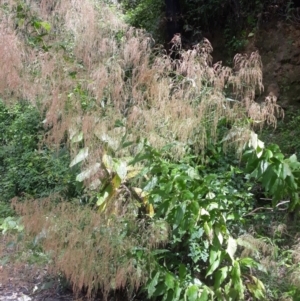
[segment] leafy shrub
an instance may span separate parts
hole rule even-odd
[[[267,147],[265,147],[263,142],[257,138],[256,134],[252,133],[250,142],[249,143],[250,148],[245,151],[243,155],[243,158],[246,163],[246,167],[245,171],[249,174],[248,178],[252,177],[260,181],[267,195],[272,198],[273,206],[279,206],[281,202],[288,203],[289,211],[298,215],[300,206],[299,196],[300,172],[300,164],[295,154],[287,158],[282,153],[278,146],[274,144]],[[287,197],[288,201],[284,201]]]
[[[76,195],[76,187],[73,185],[75,176],[69,168],[68,164],[70,159],[67,151],[63,149],[59,151],[53,151],[40,144],[44,132],[40,115],[37,109],[31,105],[25,102],[9,106],[5,105],[1,100],[0,105],[0,126],[2,130],[0,136],[0,168],[2,176],[0,180],[0,200],[7,201],[15,196],[29,195],[36,197],[45,197],[52,193],[64,193],[65,196],[71,197]]]
[[[163,249],[157,248],[152,254],[157,262],[145,287],[149,298],[155,298],[161,296],[162,300],[206,300],[210,299],[223,300],[229,298],[233,300],[242,300],[247,289],[242,279],[242,273],[246,273],[247,267],[257,266],[253,260],[245,258],[239,259],[234,256],[238,245],[233,236],[242,233],[243,216],[252,206],[252,196],[244,182],[237,181],[240,170],[226,165],[221,173],[214,169],[210,169],[203,165],[193,164],[193,158],[187,158],[177,162],[166,159],[167,149],[161,152],[146,146],[145,150],[135,161],[146,160],[144,173],[149,179],[142,190],[148,194],[147,200],[153,207],[154,213],[153,220],[164,220],[170,225],[170,239],[168,243]],[[258,296],[263,297],[263,286],[261,282],[252,278],[253,291]],[[233,225],[239,225],[238,229]]]
[[[294,139],[300,135],[300,113],[299,109],[291,107],[290,109],[286,110],[284,119],[280,120],[276,129],[266,129],[262,132],[261,137],[262,135],[262,140],[266,142],[266,144],[277,144],[285,156],[289,155],[296,154],[298,158],[300,155],[300,143],[298,139]]]

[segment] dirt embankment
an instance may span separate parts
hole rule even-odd
[[[264,93],[258,99],[265,98],[269,93],[273,93],[278,99],[278,103],[286,109],[290,105],[300,107],[300,22],[285,22],[281,20],[273,20],[268,22],[261,24],[260,28],[256,31],[254,36],[248,38],[248,43],[244,51],[248,53],[258,50],[261,56],[263,65],[263,83],[265,88]],[[212,35],[211,40],[214,50],[213,55],[214,61],[224,60],[226,57],[226,50],[224,47],[225,40],[222,31],[218,31]]]

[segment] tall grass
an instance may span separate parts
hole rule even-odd
[[[149,225],[144,221],[138,222],[131,213],[117,217],[113,215],[108,219],[87,207],[82,207],[64,202],[54,206],[50,198],[36,201],[30,200],[24,203],[14,202],[18,213],[23,216],[23,221],[26,226],[26,232],[29,237],[34,237],[34,242],[40,244],[53,260],[50,266],[50,272],[63,274],[71,283],[74,292],[78,294],[84,291],[89,298],[100,292],[105,300],[112,291],[121,290],[131,298],[141,285],[145,283],[151,272],[151,261],[150,250],[159,244],[167,243],[168,236],[168,229],[162,224],[153,223]],[[134,253],[139,251],[143,253],[143,258],[139,261]]]
[[[50,129],[46,140],[57,145],[67,137],[74,137],[75,133],[83,132],[84,144],[90,148],[90,160],[98,158],[104,142],[116,148],[126,128],[128,139],[135,139],[146,137],[151,144],[158,147],[170,142],[178,142],[173,154],[183,155],[184,145],[188,142],[201,151],[205,146],[209,137],[214,140],[218,121],[225,117],[232,130],[237,127],[250,128],[254,123],[261,125],[266,121],[272,124],[276,124],[276,98],[261,105],[255,102],[255,94],[263,89],[262,80],[261,61],[258,53],[235,56],[233,68],[223,66],[221,62],[212,65],[212,47],[206,39],[190,50],[180,50],[176,59],[172,59],[163,49],[154,47],[154,40],[141,30],[131,28],[123,22],[119,12],[100,1],[87,0],[77,1],[15,1],[11,0],[8,5],[2,7],[0,14],[1,22],[0,65],[5,72],[1,73],[0,95],[7,100],[24,98],[41,105],[46,112],[45,126]],[[32,20],[37,19],[51,23],[51,29],[49,33],[42,28],[36,28]],[[114,127],[116,121],[122,121],[124,127],[120,129]],[[45,33],[40,42],[34,40],[40,33]],[[21,2],[23,16],[19,11]],[[247,125],[245,119],[251,120]]]

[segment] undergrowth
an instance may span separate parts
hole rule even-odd
[[[0,67],[4,72],[0,73],[1,122],[7,131],[2,134],[1,167],[4,173],[5,200],[17,195],[13,203],[30,238],[53,260],[52,271],[66,276],[77,294],[84,290],[90,298],[100,290],[106,300],[112,291],[121,290],[126,292],[129,298],[139,294],[148,299],[169,300],[221,300],[264,299],[267,291],[261,280],[264,276],[263,259],[272,254],[272,266],[276,259],[272,248],[267,252],[263,242],[247,228],[245,216],[251,216],[254,210],[251,189],[239,175],[244,172],[236,167],[237,162],[227,159],[222,147],[229,152],[237,152],[241,155],[250,139],[252,143],[247,150],[249,175],[262,182],[267,193],[274,194],[274,207],[278,205],[282,196],[291,195],[290,209],[297,205],[298,162],[295,157],[285,158],[276,147],[266,149],[251,130],[266,125],[276,126],[278,117],[284,114],[276,102],[276,97],[269,95],[262,104],[255,102],[255,95],[263,90],[261,60],[257,52],[248,55],[236,54],[233,69],[220,63],[212,64],[212,46],[206,38],[189,50],[182,50],[180,38],[173,46],[169,55],[144,31],[129,26],[123,22],[119,12],[104,2],[91,0],[35,1],[10,0],[0,6]],[[20,99],[25,99],[26,107],[20,107]],[[256,253],[247,252],[243,249],[253,249],[255,244]],[[217,130],[223,122],[222,136]]]

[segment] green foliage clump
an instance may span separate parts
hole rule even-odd
[[[23,196],[25,195],[38,198],[47,196],[52,193],[62,192],[66,195],[71,196],[75,194],[74,180],[74,176],[69,168],[69,155],[67,151],[63,149],[58,151],[52,150],[40,144],[44,134],[43,126],[39,110],[26,102],[21,102],[11,106],[5,105],[1,100],[0,105],[0,126],[2,130],[0,134],[0,170],[1,174],[0,185],[0,201],[7,201],[16,196]]]
[[[242,300],[248,288],[243,281],[243,273],[247,274],[251,278],[248,268],[258,266],[251,258],[236,258],[237,242],[233,237],[237,237],[243,229],[244,220],[243,216],[253,205],[252,195],[248,190],[249,186],[240,176],[240,169],[223,163],[222,172],[215,167],[211,168],[207,165],[197,164],[194,157],[186,157],[178,162],[168,159],[167,147],[161,152],[147,146],[144,151],[134,161],[146,160],[144,173],[149,180],[145,182],[143,189],[148,195],[148,201],[153,207],[154,214],[151,223],[155,221],[164,221],[170,226],[169,243],[162,248],[158,247],[152,254],[156,265],[152,263],[151,277],[146,284],[145,288],[150,299],[159,297],[163,300],[222,300],[230,298],[230,300]],[[263,285],[259,280],[255,282],[253,277],[252,290],[261,299],[264,293]],[[219,160],[217,156],[210,159],[213,164]]]
[[[299,196],[300,176],[300,164],[295,154],[288,158],[287,159],[276,144],[265,147],[263,142],[257,139],[257,135],[253,133],[249,144],[251,148],[245,151],[243,157],[246,163],[246,171],[249,175],[249,179],[252,177],[260,181],[263,186],[265,193],[272,198],[274,207],[280,205],[280,202],[287,199],[288,207],[290,212],[296,212],[297,214],[300,206]]]
[[[156,38],[163,41],[164,35],[162,35],[161,24],[162,26],[162,19],[164,14],[163,10],[165,6],[163,0],[142,0],[134,1],[130,0],[122,1],[122,6],[125,12],[125,18],[128,23],[132,26],[139,28],[144,28]]]
[[[277,144],[280,148],[283,154],[288,155],[296,154],[300,158],[300,140],[296,138],[300,137],[300,110],[293,107],[287,110],[286,110],[284,119],[280,120],[275,130],[273,129],[267,129],[262,132],[262,139],[268,144]]]

